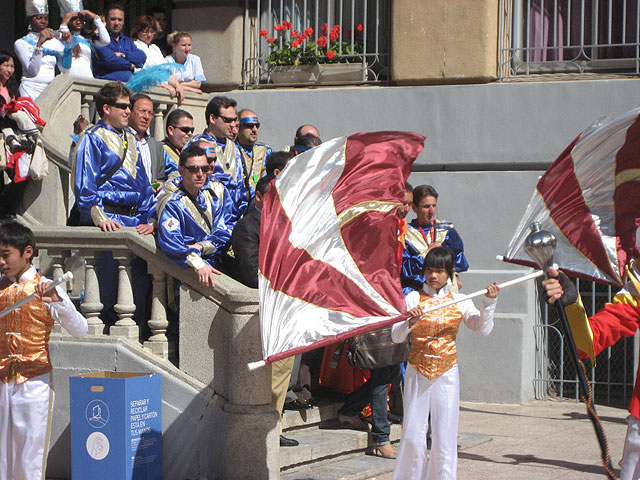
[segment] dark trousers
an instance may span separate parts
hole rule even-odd
[[[372,416],[372,438],[375,445],[383,445],[389,443],[390,425],[387,412],[387,393],[389,384],[400,374],[400,365],[394,365],[370,370],[371,375],[367,382],[349,396],[339,411],[339,414],[347,416],[355,416],[369,403],[371,404]]]

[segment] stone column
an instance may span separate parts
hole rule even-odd
[[[113,336],[118,336],[136,340],[139,338],[139,328],[132,318],[136,308],[133,297],[131,274],[130,255],[126,254],[119,254],[118,256],[114,255],[114,259],[119,260],[118,273],[118,283],[117,302],[114,306],[114,309],[118,315],[118,319],[114,326],[110,327],[109,334]]]
[[[104,332],[104,325],[99,316],[103,306],[101,302],[99,286],[97,274],[95,269],[96,261],[96,252],[79,252],[85,261],[85,272],[84,299],[80,307],[81,310],[87,319],[88,325],[88,336],[101,336]]]
[[[148,270],[152,277],[152,298],[150,318],[148,324],[152,334],[148,340],[144,342],[144,346],[163,359],[168,359],[169,349],[168,340],[166,334],[168,323],[166,312],[166,287],[167,283],[165,274],[151,264],[148,264]]]
[[[162,104],[157,104],[154,109],[154,115],[153,136],[156,140],[160,141],[165,138],[164,112],[168,105]]]
[[[52,259],[51,270],[51,280],[55,281],[64,274],[64,260],[67,255],[64,254],[68,252],[63,252],[52,250],[47,251],[48,256]],[[65,334],[67,333],[57,321],[54,325],[51,334]],[[60,285],[66,291],[68,291],[67,282]]]
[[[94,99],[92,94],[82,94],[81,101],[81,105],[80,112],[91,124],[90,111],[90,106]]]

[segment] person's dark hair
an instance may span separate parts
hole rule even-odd
[[[412,192],[413,194],[413,186],[408,182],[406,182],[405,185],[405,192]]]
[[[322,142],[320,138],[314,135],[309,133],[304,135],[300,137],[296,137],[295,141],[294,146],[312,147],[318,146],[322,144]]]
[[[277,178],[273,175],[268,174],[264,176],[257,182],[256,187],[256,191],[260,193],[263,197],[265,195],[268,190],[270,182],[275,178]]]
[[[188,159],[193,157],[204,156],[206,157],[206,153],[204,149],[197,145],[192,144],[182,151],[179,158],[179,166],[184,167]]]
[[[208,126],[209,124],[209,120],[211,115],[217,118],[220,114],[220,109],[223,108],[236,107],[237,103],[234,99],[224,96],[214,96],[208,103],[206,107],[205,114],[205,120]]]
[[[15,221],[7,221],[9,222],[0,223],[0,246],[8,246],[17,248],[22,256],[27,246],[31,246],[33,248],[35,256],[36,246],[35,237],[32,231],[27,227]]]
[[[150,100],[153,105],[153,99],[152,101],[151,97],[146,94],[142,93],[137,93],[132,96],[130,100],[131,102],[131,108],[132,110],[136,102],[142,99]]]
[[[438,194],[435,189],[435,188],[430,185],[420,185],[415,187],[413,191],[413,203],[417,208],[420,204],[422,198],[429,196],[434,197],[437,201],[438,197]]]
[[[105,10],[105,17],[108,17],[109,12],[114,9],[119,10],[125,12],[125,11],[124,7],[120,4],[115,2],[108,4]]]
[[[99,90],[96,96],[96,108],[100,117],[104,116],[104,111],[103,109],[104,105],[111,105],[116,102],[119,97],[131,97],[131,92],[122,82],[114,81],[106,84]]]
[[[15,69],[14,73],[9,79],[6,86],[8,90],[10,98],[15,98],[19,97],[19,82],[20,81],[16,80],[22,76],[18,76],[20,66],[21,66],[20,62],[9,52],[5,50],[0,50],[0,64],[4,63],[10,59],[13,59]],[[0,95],[0,104],[4,104],[5,102],[4,98]]]
[[[454,259],[453,255],[449,249],[445,247],[435,247],[428,252],[424,262],[422,274],[424,274],[428,268],[443,269],[447,271],[449,278],[454,279]]]
[[[266,175],[275,175],[274,171],[277,169],[282,170],[287,164],[291,158],[293,158],[292,152],[281,151],[277,151],[271,153],[266,159],[265,165]]]
[[[152,16],[157,13],[161,13],[165,14],[165,16],[167,15],[166,10],[162,7],[156,6],[152,8],[151,8],[148,14]]]
[[[152,16],[148,15],[143,15],[135,18],[132,28],[130,32],[130,37],[136,39],[138,38],[138,33],[149,29],[153,30],[154,34],[156,31],[155,22]]]
[[[185,117],[193,120],[193,116],[185,110],[180,109],[176,109],[169,113],[166,119],[165,131],[168,135],[168,127],[171,126],[175,127],[181,119]]]

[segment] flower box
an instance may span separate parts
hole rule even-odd
[[[271,67],[270,74],[271,81],[275,84],[296,84],[315,83],[318,76],[318,72],[317,65],[285,65],[283,66],[275,66]]]
[[[317,84],[330,84],[363,82],[367,80],[367,65],[362,63],[338,63],[334,64],[317,64],[318,70]]]

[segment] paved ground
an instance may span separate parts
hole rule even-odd
[[[570,401],[540,401],[522,405],[462,403],[460,416],[461,450],[459,454],[458,480],[490,479],[494,480],[519,479],[534,480],[541,479],[585,480],[606,478],[600,462],[600,451],[591,422],[587,418],[583,404]],[[618,463],[621,457],[626,429],[627,410],[600,406],[597,410],[608,438],[612,464],[619,475]],[[368,478],[380,480],[390,480],[393,474],[387,473]]]

